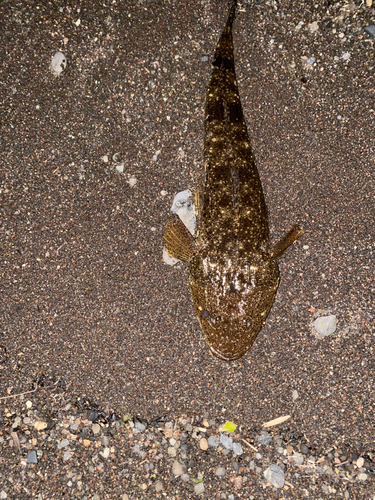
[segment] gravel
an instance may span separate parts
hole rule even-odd
[[[55,498],[63,498],[65,485],[69,483],[70,492],[75,498],[96,495],[105,498],[127,494],[128,498],[178,492],[183,497],[205,494],[209,484],[209,498],[226,490],[227,497],[236,491],[244,498],[251,498],[255,491],[267,491],[267,498],[274,498],[271,488],[282,489],[289,499],[300,499],[300,492],[307,489],[314,498],[325,492],[344,496],[347,491],[354,498],[360,498],[360,488],[365,488],[364,493],[375,486],[375,452],[363,454],[358,450],[339,447],[338,443],[327,449],[320,449],[305,442],[303,434],[297,434],[284,424],[267,431],[245,428],[238,421],[236,430],[230,437],[221,430],[224,423],[217,414],[207,428],[207,416],[177,417],[154,424],[149,421],[141,433],[137,427],[137,420],[128,415],[120,416],[113,410],[96,405],[99,420],[93,423],[87,419],[91,404],[87,399],[84,406],[73,400],[68,405],[65,392],[55,395],[55,413],[52,420],[48,416],[46,402],[38,405],[35,392],[27,402],[21,397],[8,401],[2,416],[3,433],[0,437],[2,449],[9,451],[3,458],[3,471],[12,471],[10,475],[3,475],[3,490],[10,498],[17,497],[17,477],[19,485],[27,484],[29,498],[34,497],[34,492],[52,494],[43,479],[51,467],[57,472],[61,467],[61,480],[51,483]],[[261,453],[256,451],[260,436],[273,438]],[[203,451],[201,444],[203,439],[209,442],[212,437],[222,442]],[[34,425],[42,415],[49,425],[40,431]],[[104,479],[111,493],[107,495],[99,488]],[[232,443],[231,451],[223,446],[227,437]],[[126,479],[126,493],[124,493],[122,483],[118,477]],[[236,446],[241,447],[243,454],[236,455]],[[80,437],[84,429],[88,430],[85,440]],[[39,396],[48,395],[47,391],[40,389]],[[94,432],[94,425],[100,426],[100,433]],[[169,455],[172,448],[176,456]],[[18,441],[20,452],[15,447]],[[7,429],[14,429],[10,435]]]

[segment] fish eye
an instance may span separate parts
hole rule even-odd
[[[242,320],[245,325],[249,328],[253,327],[252,326],[252,321],[249,319],[244,318],[243,320]]]
[[[209,311],[205,310],[202,312],[202,318],[206,319],[210,316]]]

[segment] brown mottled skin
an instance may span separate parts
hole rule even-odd
[[[303,232],[295,225],[275,247],[270,248],[267,210],[259,176],[252,153],[239,95],[235,74],[233,49],[232,28],[236,5],[234,0],[226,24],[216,49],[212,75],[208,86],[206,99],[205,180],[203,196],[200,201],[199,226],[196,239],[192,236],[176,214],[169,218],[164,234],[164,242],[169,253],[174,257],[188,262],[191,293],[198,318],[212,353],[223,360],[230,361],[242,357],[252,345],[266,318],[274,300],[279,281],[279,272],[276,260]]]

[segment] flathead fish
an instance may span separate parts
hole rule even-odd
[[[279,283],[279,272],[277,260],[292,243],[304,233],[296,224],[275,246],[270,247],[267,209],[259,176],[251,149],[236,80],[234,60],[232,30],[236,6],[235,0],[231,7],[227,21],[216,48],[211,78],[208,85],[206,101],[204,159],[205,176],[198,205],[197,230],[194,238],[176,214],[171,215],[165,228],[164,241],[167,251],[174,257],[188,263],[191,293],[196,312],[207,342],[213,354],[226,361],[238,359],[248,351],[265,321],[273,303]]]

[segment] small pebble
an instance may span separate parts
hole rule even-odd
[[[268,432],[264,431],[262,431],[261,435],[258,436],[257,439],[258,442],[263,445],[267,445],[271,443],[272,439],[272,436],[269,435]]]
[[[216,437],[214,436],[210,436],[208,439],[208,444],[213,447],[218,447],[219,445],[219,443]]]
[[[110,449],[107,447],[105,447],[103,451],[100,452],[100,455],[105,459],[107,459],[108,458],[110,453]]]
[[[59,448],[57,449],[62,449],[68,446],[70,443],[68,439],[62,439],[57,446]]]
[[[220,437],[220,442],[224,447],[224,448],[228,450],[232,450],[233,448],[233,439],[223,434],[221,434]]]
[[[51,63],[51,67],[54,72],[58,75],[59,75],[63,72],[66,67],[67,63],[66,58],[63,53],[59,52],[54,53],[56,54],[52,57]]]
[[[146,426],[140,422],[136,421],[135,424],[135,428],[142,432],[143,431],[146,429]]]
[[[235,476],[233,483],[234,483],[234,487],[236,490],[241,489],[243,483],[243,479],[242,476],[237,476],[236,478]]]
[[[368,477],[367,474],[363,473],[362,473],[357,476],[358,480],[363,481],[365,481],[367,478]]]
[[[285,482],[285,478],[283,470],[277,465],[275,464],[271,464],[269,468],[267,468],[264,472],[264,476],[273,486],[277,488],[281,488],[283,487]]]
[[[99,415],[98,411],[94,409],[91,409],[87,411],[87,420],[91,422],[95,422],[97,419]]]
[[[316,61],[315,57],[311,57],[307,59],[305,64],[307,65],[305,66],[312,66],[315,62]]]
[[[308,28],[311,33],[314,33],[318,31],[319,30],[319,26],[317,22],[315,20],[315,22],[308,24]]]
[[[209,56],[207,55],[202,55],[200,58],[202,62],[207,62],[209,60]]]
[[[63,456],[63,460],[66,461],[70,459],[71,457],[72,456],[70,451],[65,451]]]
[[[243,450],[241,444],[234,442],[233,445],[233,453],[238,456],[243,454]]]
[[[100,425],[98,424],[93,424],[92,426],[92,430],[95,435],[99,434],[101,429]]]
[[[309,448],[304,444],[302,444],[301,447],[301,452],[306,455],[307,454],[309,453]]]
[[[42,421],[36,421],[34,425],[35,429],[39,431],[44,429],[46,428],[48,424],[46,422]]]
[[[335,315],[331,315],[327,316],[323,316],[316,319],[313,324],[315,330],[321,339],[332,334],[336,331],[337,321],[337,319]]]
[[[180,462],[176,461],[173,464],[172,470],[174,475],[177,476],[181,476],[184,472],[184,468],[182,464]]]
[[[27,463],[31,463],[34,464],[38,463],[36,451],[34,450],[30,452],[29,451],[27,458]]]
[[[208,443],[206,439],[204,438],[203,437],[200,441],[200,449],[204,451],[208,449]]]
[[[5,499],[7,498],[7,494],[3,489],[0,493],[0,499]]]
[[[302,454],[298,452],[296,452],[292,457],[293,462],[297,465],[302,465],[304,461],[304,458]]]
[[[194,485],[194,491],[196,495],[200,495],[203,494],[204,490],[205,490],[204,485],[203,483],[198,483]]]
[[[364,31],[369,35],[371,36],[369,37],[375,38],[375,25],[369,25],[364,28]]]
[[[175,457],[177,453],[177,451],[175,447],[168,447],[168,453],[171,457]]]
[[[215,475],[219,477],[224,477],[225,473],[225,468],[223,467],[218,467],[215,472]]]
[[[292,395],[292,397],[293,401],[297,400],[299,396],[299,395],[297,390],[293,390]]]
[[[156,492],[161,492],[163,489],[163,485],[161,481],[157,481],[155,484],[155,488]]]

